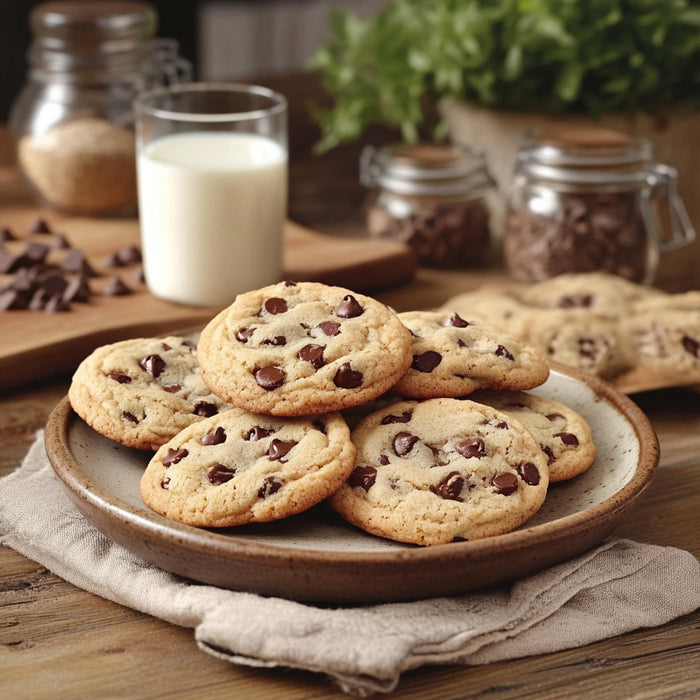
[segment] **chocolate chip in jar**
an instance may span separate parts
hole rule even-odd
[[[452,145],[420,144],[392,146],[378,150],[368,147],[363,152],[361,162],[361,182],[371,189],[367,210],[366,224],[369,236],[395,240],[405,243],[415,252],[419,264],[430,267],[450,268],[473,267],[489,261],[492,246],[491,223],[495,185],[486,167],[484,157],[477,152]]]

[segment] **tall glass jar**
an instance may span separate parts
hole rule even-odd
[[[10,114],[10,128],[16,142],[18,164],[30,187],[40,203],[68,213],[87,215],[113,215],[133,212],[136,207],[136,176],[132,105],[137,94],[144,89],[166,83],[189,80],[190,64],[178,57],[176,41],[154,38],[157,21],[155,10],[148,4],[116,0],[101,2],[51,2],[36,6],[29,17],[33,37],[28,53],[29,70],[26,83],[13,104]]]
[[[413,249],[420,264],[430,267],[471,267],[488,261],[491,255],[495,184],[486,166],[483,154],[457,146],[436,144],[388,146],[378,150],[371,147],[365,148],[361,157],[360,182],[371,189],[367,206],[367,228],[371,236],[398,240],[406,243]]]
[[[695,233],[683,204],[676,192],[676,173],[674,169],[655,162],[651,142],[619,132],[601,129],[568,129],[562,128],[544,133],[522,145],[516,163],[504,240],[504,257],[511,275],[521,282],[536,282],[559,274],[600,271],[615,274],[638,283],[652,283],[655,277],[660,254],[688,244],[694,240]]]

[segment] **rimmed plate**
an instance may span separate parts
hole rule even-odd
[[[422,548],[400,544],[366,534],[343,522],[324,503],[300,515],[273,523],[220,530],[199,529],[171,521],[151,511],[139,498],[139,480],[151,454],[126,448],[97,434],[73,412],[66,397],[51,414],[45,432],[47,452],[54,470],[80,512],[106,536],[163,569],[193,580],[226,588],[307,601],[347,604],[405,600],[457,594],[525,576],[589,550],[608,536],[631,509],[651,479],[659,461],[658,440],[645,415],[630,399],[599,379],[563,368],[553,369],[547,382],[531,392],[559,400],[583,415],[590,422],[599,455],[588,471],[575,479],[551,486],[545,504],[532,520],[517,531],[487,539]]]

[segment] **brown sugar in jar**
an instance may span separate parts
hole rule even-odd
[[[543,133],[522,145],[516,164],[503,245],[504,258],[511,274],[517,281],[534,282],[565,273],[603,271],[640,283],[651,283],[655,277],[660,252],[686,245],[694,239],[694,231],[676,191],[676,174],[673,169],[654,162],[651,144],[646,139],[635,139],[623,133],[604,129],[573,129],[561,128]]]
[[[372,237],[393,239],[406,243],[413,249],[420,264],[429,267],[453,268],[472,267],[488,261],[492,247],[491,224],[495,187],[481,154],[461,147],[435,144],[389,146],[379,150],[369,147],[363,151],[361,162],[361,182],[371,188],[367,209],[367,230]]]

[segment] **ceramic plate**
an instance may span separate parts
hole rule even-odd
[[[53,468],[81,513],[106,536],[163,569],[200,582],[233,589],[314,602],[357,603],[406,600],[461,593],[524,576],[584,552],[601,542],[630,510],[648,484],[659,462],[658,441],[644,413],[628,398],[598,379],[562,368],[553,370],[547,382],[532,393],[554,398],[580,412],[590,422],[599,456],[588,471],[576,479],[551,486],[543,508],[523,528],[507,534],[480,540],[427,547],[400,544],[366,534],[345,523],[324,503],[301,515],[271,523],[218,530],[200,529],[174,522],[151,511],[139,497],[139,479],[151,455],[118,445],[94,432],[72,410],[66,398],[58,404],[46,427],[46,447]]]

